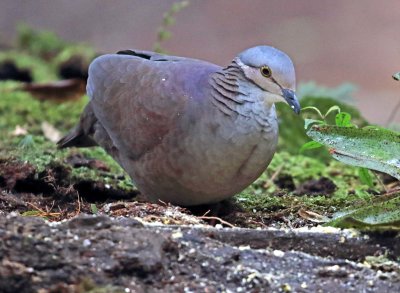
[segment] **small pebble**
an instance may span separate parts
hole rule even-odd
[[[89,239],[85,239],[83,242],[83,246],[86,247],[90,246],[91,245],[91,241]]]
[[[273,253],[274,256],[278,257],[282,257],[286,254],[282,251],[280,250],[274,250]]]
[[[183,235],[181,231],[177,231],[173,233],[172,232],[171,238],[174,239],[178,239],[183,237]]]

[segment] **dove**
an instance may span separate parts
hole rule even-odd
[[[217,203],[242,191],[263,173],[271,161],[276,150],[278,137],[278,124],[274,103],[285,102],[298,114],[300,107],[295,91],[295,71],[293,63],[288,55],[274,47],[262,45],[247,49],[238,55],[225,67],[201,60],[160,54],[148,51],[126,50],[98,57],[90,64],[87,85],[87,93],[90,99],[82,114],[78,125],[57,143],[60,148],[101,146],[129,175],[140,192],[153,203],[159,200],[182,206],[190,206]]]

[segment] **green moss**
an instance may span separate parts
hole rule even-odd
[[[350,195],[346,198],[342,198],[334,196],[310,196],[306,195],[300,196],[296,196],[292,194],[279,195],[264,193],[259,194],[252,192],[247,189],[235,197],[237,202],[239,202],[245,210],[252,212],[258,211],[270,213],[281,210],[293,208],[295,212],[301,208],[322,213],[332,213],[350,205],[363,205],[370,201],[360,199],[357,195]]]
[[[0,148],[1,158],[12,157],[31,163],[39,173],[52,166],[59,165],[63,165],[71,171],[68,179],[71,183],[83,180],[99,181],[119,189],[131,190],[133,185],[129,178],[119,165],[101,148],[74,149],[58,150],[55,144],[44,137],[41,127],[42,122],[46,121],[62,133],[66,133],[79,122],[79,117],[88,100],[87,96],[77,101],[68,101],[60,104],[49,101],[40,101],[35,99],[28,93],[20,91],[14,90],[19,84],[15,82],[0,82],[0,129],[2,137],[0,141]],[[101,160],[110,168],[110,172],[102,172],[96,169],[91,169],[87,167],[72,168],[65,163],[67,157],[73,154],[82,154],[85,158]],[[17,126],[22,127],[27,130],[27,135],[21,136],[15,136],[12,134]]]
[[[55,144],[45,139],[43,136],[38,135],[36,136],[31,136],[28,144],[20,143],[26,141],[26,137],[11,138],[7,141],[8,147],[1,147],[3,159],[12,157],[24,162],[28,162],[33,165],[38,174],[49,168],[57,166],[63,166],[69,171],[68,178],[64,179],[72,184],[81,181],[92,181],[101,182],[109,185],[117,189],[130,190],[134,187],[129,177],[118,164],[99,147],[83,149],[76,149],[74,148],[61,150],[57,149]],[[81,155],[85,158],[101,160],[111,170],[107,172],[87,167],[82,167],[72,168],[67,162],[67,158],[73,155]]]
[[[99,181],[117,188],[128,189],[133,188],[129,178],[117,163],[100,148],[76,149],[57,150],[55,143],[51,142],[44,137],[40,126],[43,121],[46,121],[65,133],[79,121],[79,116],[84,106],[87,102],[87,98],[77,101],[58,104],[50,102],[42,102],[34,99],[28,93],[11,91],[2,95],[0,102],[0,127],[2,135],[2,139],[0,142],[1,157],[13,157],[33,165],[39,173],[52,166],[57,165],[63,165],[72,171],[69,179],[72,183],[82,180],[88,180]],[[95,169],[90,169],[86,167],[72,168],[65,163],[66,158],[74,153],[77,154],[81,153],[86,158],[91,158],[103,161],[110,169],[109,174]],[[29,133],[24,136],[13,136],[12,133],[17,125],[24,127]],[[0,90],[9,86],[15,83],[0,83]]]
[[[117,174],[121,173],[121,168],[117,162],[110,156],[107,154],[105,150],[100,147],[95,147],[91,148],[83,148],[79,150],[85,157],[91,158],[95,158],[102,161],[106,163],[109,168],[111,173]]]
[[[35,82],[51,81],[57,79],[56,73],[54,68],[47,62],[40,58],[27,53],[16,51],[4,51],[0,53],[0,63],[6,61],[10,61],[14,62],[17,68],[22,69],[28,69],[32,73],[32,77]]]
[[[273,211],[292,207],[296,205],[307,207],[313,210],[328,211],[333,212],[337,208],[358,203],[370,202],[372,196],[367,192],[368,186],[360,184],[357,168],[345,165],[339,162],[332,160],[325,163],[317,159],[301,155],[295,155],[285,152],[278,152],[275,156],[268,168],[255,182],[244,191],[236,196],[237,201],[241,203],[246,209],[251,210]],[[277,186],[271,182],[271,177],[277,176],[288,175],[292,177],[295,185],[298,186],[305,181],[322,177],[328,177],[333,181],[337,188],[333,194],[329,195],[298,196],[290,192],[284,191],[284,195],[275,195],[279,190]]]
[[[119,189],[127,190],[131,190],[134,186],[130,178],[126,173],[111,156],[108,155],[102,148],[98,147],[92,148],[83,148],[78,150],[73,148],[63,154],[64,159],[72,154],[82,154],[85,158],[92,159],[96,159],[102,161],[111,170],[108,172],[102,172],[96,169],[93,169],[86,167],[73,168],[71,174],[71,180],[74,181],[86,180],[99,181]]]
[[[87,102],[87,97],[81,99],[77,101],[70,101],[58,104],[51,101],[40,101],[34,98],[28,93],[14,89],[18,86],[18,83],[12,82],[0,82],[0,89],[1,98],[0,103],[0,130],[13,130],[17,125],[22,126],[31,134],[41,134],[41,123],[45,121],[51,124],[58,129],[64,132],[72,128],[79,119],[80,114]]]

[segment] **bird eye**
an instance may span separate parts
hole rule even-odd
[[[265,77],[269,78],[270,76],[271,78],[272,72],[271,70],[270,67],[266,66],[262,66],[260,70],[262,75]]]

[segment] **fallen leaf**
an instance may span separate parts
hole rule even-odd
[[[45,83],[34,83],[26,84],[18,89],[31,93],[36,99],[43,100],[49,100],[57,102],[63,102],[69,100],[77,100],[85,94],[86,81],[79,79],[67,79],[63,80]]]
[[[27,129],[24,128],[19,125],[17,125],[13,131],[10,133],[14,136],[22,136],[27,134],[28,133]]]
[[[311,221],[311,222],[322,223],[328,222],[329,220],[328,218],[324,216],[314,212],[305,210],[304,209],[300,209],[298,212],[298,215],[304,219]]]
[[[52,142],[56,142],[60,140],[61,138],[61,133],[52,125],[45,121],[43,123],[42,121],[41,128],[43,133],[46,138]]]

